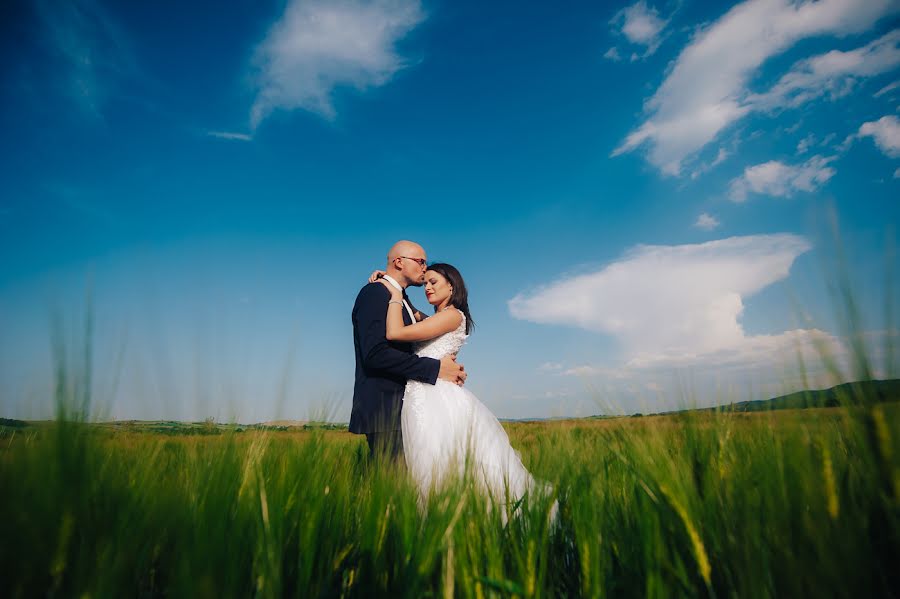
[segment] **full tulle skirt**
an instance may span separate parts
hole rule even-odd
[[[507,433],[492,412],[465,388],[439,379],[434,386],[410,380],[406,387],[401,419],[405,459],[409,470],[416,483],[423,498],[453,478],[471,475],[479,486],[496,501],[516,506],[525,495],[536,491],[551,492],[549,485],[537,482],[524,466],[517,451],[511,446]]]

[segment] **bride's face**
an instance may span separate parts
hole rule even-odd
[[[429,269],[425,274],[425,293],[428,302],[435,306],[439,306],[450,297],[452,288],[446,278],[438,272]]]

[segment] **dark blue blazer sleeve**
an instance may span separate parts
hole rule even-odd
[[[370,373],[382,372],[405,378],[435,385],[438,377],[440,366],[439,360],[423,357],[397,349],[386,338],[386,328],[385,321],[390,293],[381,283],[366,285],[359,293],[354,310],[364,368]]]

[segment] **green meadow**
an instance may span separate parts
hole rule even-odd
[[[85,320],[85,341],[73,358],[62,338],[54,339],[56,419],[42,424],[0,419],[0,592],[6,597],[619,597],[899,597],[900,586],[900,382],[876,381],[851,293],[844,293],[841,304],[854,377],[869,382],[844,384],[827,391],[662,415],[503,423],[512,442],[535,477],[553,485],[553,496],[528,497],[517,505],[504,505],[480,493],[471,476],[461,476],[422,501],[403,466],[369,457],[364,438],[335,425],[310,423],[294,428],[224,425],[213,422],[100,423],[91,421],[92,318]],[[889,336],[885,344],[884,373],[896,374],[896,352]],[[848,378],[825,352],[821,358],[835,379]]]
[[[841,407],[744,413],[732,411],[698,412],[646,417],[505,424],[513,443],[534,475],[553,484],[560,507],[558,518],[549,519],[552,498],[531,497],[517,506],[497,505],[462,477],[421,504],[403,469],[368,458],[363,438],[340,431],[227,431],[216,434],[170,434],[105,427],[65,417],[42,426],[4,427],[0,441],[0,494],[2,587],[7,597],[358,597],[638,597],[897,596],[900,583],[900,404],[867,399],[864,386],[847,386],[840,397]]]

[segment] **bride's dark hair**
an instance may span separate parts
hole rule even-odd
[[[442,275],[448,282],[452,288],[449,304],[455,307],[463,313],[466,321],[465,326],[466,335],[470,333],[474,325],[469,309],[467,288],[461,275],[455,267],[449,264],[443,263],[433,263],[428,266],[428,270],[432,270]]]

